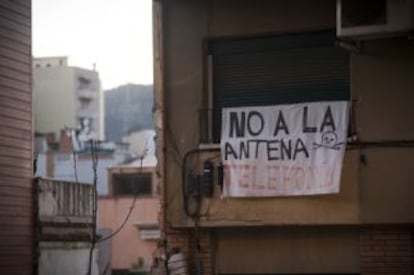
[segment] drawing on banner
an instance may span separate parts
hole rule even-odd
[[[271,106],[224,108],[222,112],[222,130],[221,143],[222,159],[225,171],[225,183],[222,195],[233,197],[302,195],[338,193],[348,124],[348,115],[349,103],[345,101],[335,101],[333,102],[318,102]]]
[[[326,148],[335,150],[339,150],[341,147],[345,142],[338,142],[337,134],[336,133],[332,131],[329,131],[322,134],[320,143],[314,142],[313,145],[314,145],[313,148],[315,150],[321,148]]]

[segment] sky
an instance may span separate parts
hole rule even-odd
[[[33,0],[32,4],[33,12],[33,57],[64,56],[69,56],[69,65],[92,69],[94,62],[99,73],[103,89],[110,89],[127,83],[144,84],[152,84],[153,80],[152,39],[152,0]]]

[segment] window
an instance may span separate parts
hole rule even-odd
[[[342,22],[342,27],[370,26],[373,25],[385,25],[387,22],[387,0],[366,0],[362,1],[358,0],[344,0],[341,2],[342,8],[342,16],[341,14]]]
[[[91,99],[89,98],[83,97],[79,97],[80,106],[81,110],[87,110],[89,108],[91,101]]]
[[[343,50],[335,47],[335,33],[329,31],[245,39],[217,40],[210,41],[208,45],[209,67],[209,87],[211,91],[206,104],[207,111],[201,112],[200,121],[201,125],[200,129],[201,143],[212,142],[216,143],[220,142],[221,118],[221,109],[227,107],[256,106],[286,104],[317,101],[344,100],[350,100],[349,75],[349,54]]]
[[[78,89],[81,90],[86,89],[90,89],[91,87],[92,81],[89,79],[85,77],[81,76],[79,77],[78,78]]]
[[[156,224],[155,224],[135,223],[139,231],[139,238],[143,240],[153,240],[160,239],[160,230],[158,225]]]
[[[152,195],[152,173],[140,173],[138,174],[115,174],[112,176],[113,192],[113,196],[134,196],[135,194],[139,196],[147,196]]]

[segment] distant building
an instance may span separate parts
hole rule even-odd
[[[110,268],[114,274],[119,274],[131,270],[135,272],[148,272],[153,263],[153,255],[157,248],[157,244],[160,238],[160,233],[158,219],[160,207],[158,179],[156,175],[156,157],[150,155],[142,159],[137,159],[129,163],[112,167],[108,169],[108,182],[109,192],[107,196],[100,196],[98,200],[98,232],[104,232],[101,237],[105,238],[118,229],[124,222],[132,205],[134,206],[121,231],[107,241],[102,242],[105,247],[110,247]],[[127,273],[130,274],[148,274],[146,273]]]
[[[153,129],[152,109],[153,107],[153,89],[152,85],[143,85],[127,84],[104,92],[104,97],[105,129],[105,139],[109,141],[120,142],[122,138],[128,135],[129,133],[146,129]]]
[[[143,130],[141,131],[136,131],[132,132],[127,136],[123,139],[124,143],[129,144],[129,149],[132,155],[135,156],[140,156],[144,154],[155,155],[155,141],[154,143],[155,135],[155,130]]]
[[[88,265],[89,255],[91,248],[91,237],[93,230],[93,199],[94,190],[92,185],[78,182],[67,182],[48,179],[36,178],[34,183],[38,191],[34,195],[34,199],[37,209],[35,218],[38,222],[36,224],[37,239],[39,243],[38,258],[39,268],[36,274],[49,275],[59,274],[63,275],[84,274]],[[95,245],[91,266],[91,275],[96,275],[103,273],[98,271],[98,263],[99,247]]]
[[[100,124],[100,99],[101,87],[98,72],[91,70],[69,66],[67,57],[45,57],[43,58],[34,58],[33,63],[33,87],[34,101],[35,131],[41,133],[54,133],[59,134],[61,129],[65,127],[76,128],[81,130],[80,134],[84,139],[101,137],[100,133],[101,129]]]
[[[35,135],[36,176],[51,179],[63,181],[74,182],[93,183],[94,178],[93,165],[90,143],[85,143],[83,151],[73,151],[72,140],[68,135],[62,133],[58,139],[52,134],[43,135],[39,134]],[[97,158],[97,165],[96,169],[97,179],[97,191],[99,195],[104,195],[108,194],[107,174],[106,168],[118,165],[132,158],[129,152],[129,146],[125,143],[120,143],[116,144],[112,142],[100,143],[96,150]]]
[[[34,142],[34,153],[36,157],[36,163],[35,176],[56,180],[74,182],[93,183],[94,174],[92,168],[93,164],[90,143],[85,142],[82,150],[74,150],[73,139],[62,131],[58,139],[54,133],[44,134],[35,133]],[[144,130],[146,131],[135,132],[126,138],[124,142],[101,142],[96,150],[98,160],[97,165],[97,190],[99,195],[107,195],[109,191],[108,186],[108,182],[107,169],[127,163],[142,156],[146,156],[146,161],[150,158],[155,158],[155,144],[154,140],[155,130]]]

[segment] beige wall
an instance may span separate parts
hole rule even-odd
[[[168,204],[167,218],[174,226],[182,226],[191,224],[182,211],[182,197],[176,195],[181,189],[181,168],[176,159],[176,149],[181,155],[198,146],[198,110],[202,108],[205,78],[203,43],[207,38],[302,32],[335,28],[335,1],[208,1],[164,1],[164,73],[166,104],[165,120],[170,130],[166,135],[166,171],[165,184]],[[361,150],[355,149],[346,151],[340,194],[323,196],[255,199],[219,199],[218,189],[214,199],[204,201],[204,210],[209,210],[208,217],[203,219],[202,224],[209,226],[240,225],[319,224],[410,223],[414,222],[414,212],[405,210],[414,199],[413,185],[414,173],[409,169],[414,160],[414,150],[409,148],[370,148]],[[414,82],[414,52],[408,39],[389,39],[365,42],[360,53],[351,54],[351,81],[352,97],[355,101],[356,128],[362,141],[414,139],[414,128],[411,120],[414,114],[412,89]],[[367,160],[366,164],[360,164],[361,155]]]
[[[75,97],[74,93],[75,89],[75,85],[72,68],[66,67],[54,67],[52,68],[35,68],[33,71],[34,108],[35,124],[35,132],[45,133],[52,132],[59,133],[65,126],[70,127],[77,127],[75,117]]]
[[[224,229],[218,230],[216,237],[217,241],[216,268],[217,274],[253,274],[259,272],[263,274],[313,274],[358,273],[359,267],[359,256],[357,230],[351,228],[323,227],[313,227],[305,229],[297,227],[283,227],[279,228],[240,228],[236,230]]]
[[[93,128],[96,132],[97,137],[99,137],[101,129],[100,121],[101,117],[100,102],[100,96],[101,90],[99,77],[97,72],[80,68],[67,66],[57,66],[53,67],[47,67],[33,68],[33,84],[34,104],[35,126],[35,132],[44,133],[54,132],[60,135],[60,130],[66,127],[79,127],[78,117],[93,117]],[[94,89],[86,90],[78,90],[78,76],[90,79]],[[92,99],[87,110],[82,109],[79,96],[85,92],[91,95]]]
[[[39,260],[39,269],[38,274],[47,275],[54,275],[58,274],[62,275],[85,274],[89,265],[89,256],[91,243],[85,242],[41,242],[40,245]],[[91,275],[99,275],[99,272],[97,264],[97,256],[99,252],[96,248],[93,254],[91,269]]]
[[[360,138],[365,141],[378,140],[414,140],[414,124],[412,120],[414,116],[414,110],[413,106],[414,98],[413,88],[414,84],[414,53],[412,44],[406,38],[392,39],[365,42],[361,53],[352,55],[351,63],[352,91],[357,101],[355,105],[356,125]],[[414,212],[406,210],[411,208],[414,197],[414,172],[412,168],[414,161],[414,148],[372,148],[361,150],[361,154],[366,157],[366,165],[360,164],[359,180],[360,178],[361,223],[414,223]]]
[[[97,71],[76,67],[72,68],[74,74],[72,80],[75,84],[75,89],[74,93],[76,94],[75,101],[75,113],[77,118],[82,117],[91,117],[93,120],[92,127],[96,134],[96,138],[103,138],[101,124],[103,107],[102,106],[101,85],[99,75]],[[77,87],[78,83],[78,77],[83,77],[88,79],[91,81],[91,85],[85,89],[80,89]],[[82,107],[80,98],[81,98],[83,94],[87,94],[91,98],[89,105],[86,109]]]

